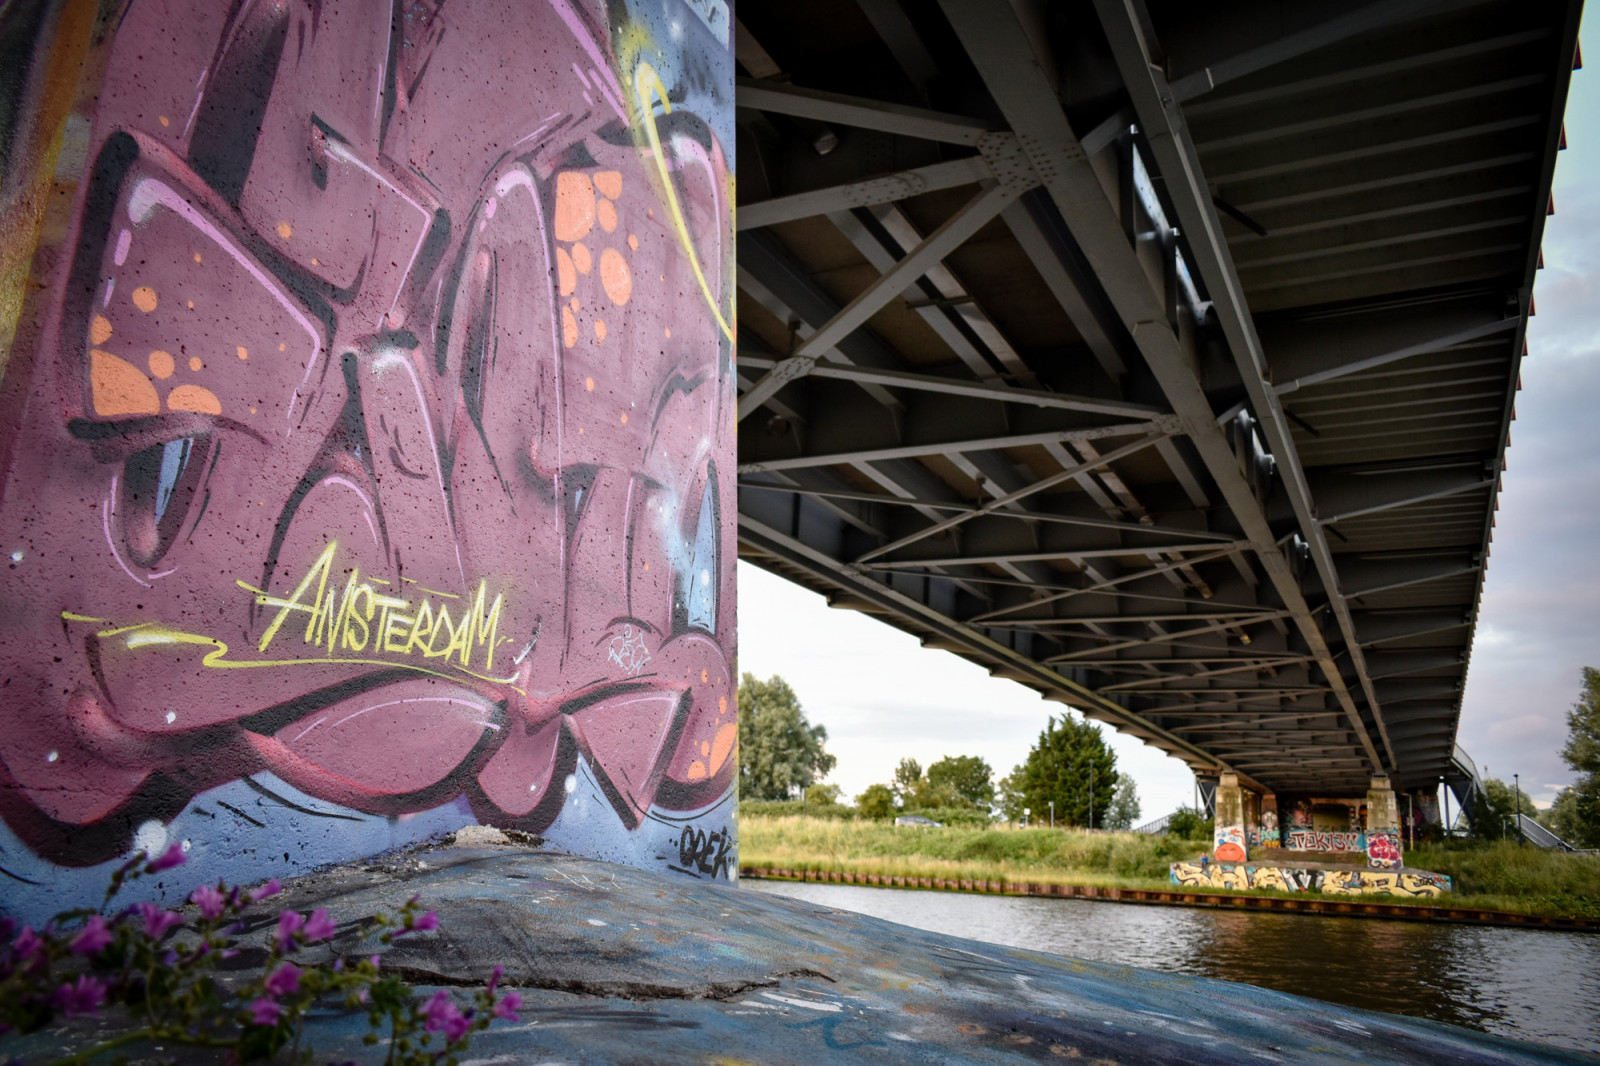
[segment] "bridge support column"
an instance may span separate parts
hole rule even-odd
[[[1215,792],[1214,857],[1218,862],[1244,862],[1248,856],[1245,828],[1245,803],[1244,790],[1239,786],[1236,774],[1223,773]]]
[[[1403,863],[1399,829],[1400,825],[1397,799],[1387,775],[1374,775],[1371,780],[1367,797],[1367,814],[1366,835],[1368,867],[1379,869],[1398,869]]]

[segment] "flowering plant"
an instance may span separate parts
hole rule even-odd
[[[363,1038],[369,1046],[381,1043],[386,1022],[389,1065],[453,1064],[472,1036],[496,1019],[516,1020],[520,994],[499,989],[503,970],[498,966],[465,1009],[444,989],[421,1001],[403,980],[382,971],[379,954],[356,962],[312,963],[296,956],[303,948],[329,940],[339,929],[324,908],[307,914],[283,909],[271,925],[259,976],[235,981],[215,974],[219,963],[241,954],[235,942],[252,907],[282,891],[276,878],[251,891],[221,883],[197,887],[188,898],[198,911],[193,921],[153,903],[140,903],[105,916],[112,899],[125,883],[184,864],[183,846],[176,844],[155,859],[140,851],[114,873],[99,911],[64,911],[38,931],[0,917],[0,1034],[35,1032],[57,1020],[122,1007],[130,1025],[120,1033],[55,1061],[76,1064],[140,1041],[219,1049],[231,1063],[270,1059],[288,1047],[291,1061],[299,1060],[304,1017],[314,1004],[338,1000],[349,1010],[365,1011],[372,1030]],[[380,913],[367,920],[368,928],[381,928],[380,943],[438,928],[438,917],[412,897],[394,918]]]

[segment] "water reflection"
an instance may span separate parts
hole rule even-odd
[[[1362,1008],[1395,1012],[1576,1050],[1600,1052],[1600,935],[1269,913],[1247,913],[1085,901],[986,896],[788,882],[743,881],[743,888],[786,895],[938,932],[1091,960],[1237,981]]]

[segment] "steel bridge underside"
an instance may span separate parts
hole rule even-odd
[[[1449,772],[1514,407],[1581,7],[1577,0],[1192,3],[1130,0],[1035,4],[990,0],[822,0],[801,5],[749,2],[738,6],[739,531],[741,557],[1069,704],[1210,774],[1229,769],[1260,789],[1346,795],[1384,771],[1402,788],[1429,788]]]

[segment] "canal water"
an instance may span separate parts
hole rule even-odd
[[[1236,981],[1361,1008],[1405,1014],[1580,1051],[1600,1053],[1600,934],[1590,934],[1258,912],[1246,913],[1183,907],[903,890],[828,884],[743,880],[743,889],[784,895],[932,931],[1078,958]]]

